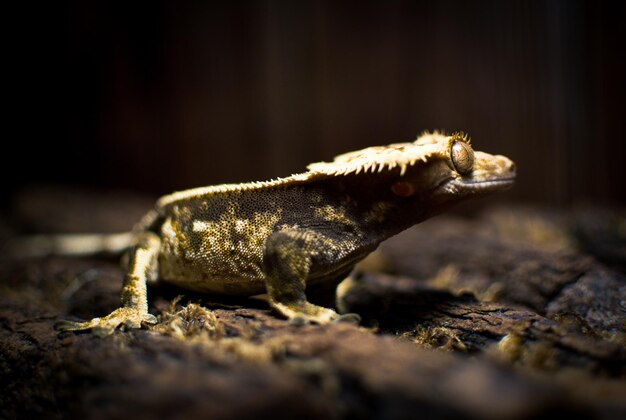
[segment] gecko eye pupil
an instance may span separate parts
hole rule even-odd
[[[455,141],[451,148],[451,159],[453,164],[456,171],[463,175],[467,174],[472,171],[474,160],[474,153],[471,147],[466,142]]]

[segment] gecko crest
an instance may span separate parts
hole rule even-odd
[[[435,131],[431,133],[426,132],[420,136],[414,142],[396,143],[384,146],[376,146],[357,151],[346,153],[338,156],[331,162],[321,162],[310,164],[307,168],[311,175],[320,175],[337,176],[370,172],[373,173],[400,168],[400,174],[404,175],[408,167],[424,163],[435,157],[445,158],[452,144],[456,141],[461,141],[469,144],[469,137],[460,131],[450,136]]]

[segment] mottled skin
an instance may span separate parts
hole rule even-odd
[[[110,330],[122,324],[134,328],[157,321],[147,310],[146,282],[160,279],[196,291],[236,295],[254,295],[266,292],[272,307],[287,318],[322,323],[339,318],[335,310],[310,303],[305,294],[307,286],[336,285],[347,276],[355,264],[369,254],[384,240],[464,199],[509,187],[515,178],[514,164],[508,158],[473,151],[464,135],[425,134],[415,142],[367,149],[338,157],[334,162],[309,165],[309,172],[270,182],[209,187],[175,193],[159,200],[156,207],[134,230],[129,266],[122,294],[122,307],[106,317],[80,323],[64,322],[60,327],[69,331],[96,328]]]

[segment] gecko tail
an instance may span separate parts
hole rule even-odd
[[[5,255],[16,257],[70,256],[109,255],[114,255],[121,254],[132,245],[134,235],[131,231],[122,233],[104,234],[76,234],[44,235],[33,235],[15,238],[7,243],[5,249]]]

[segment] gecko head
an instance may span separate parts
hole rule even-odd
[[[455,202],[468,197],[482,195],[509,188],[513,185],[516,174],[515,164],[505,156],[499,155],[492,155],[484,152],[474,151],[466,135],[460,134],[455,134],[448,137],[439,136],[436,143],[440,146],[438,151],[430,155],[426,161],[422,161],[408,167],[403,174],[392,181],[390,190],[398,197],[414,197],[421,201],[434,201],[440,203]]]
[[[481,195],[508,188],[513,184],[515,177],[515,165],[511,160],[503,156],[474,151],[466,134],[458,133],[449,136],[438,132],[422,134],[415,142],[399,143],[382,146],[371,147],[337,156],[332,162],[322,162],[309,165],[307,177],[330,177],[345,176],[359,186],[368,185],[368,190],[380,197],[380,184],[386,185],[391,195],[402,201],[409,199],[419,206],[426,207],[455,202],[467,197]]]

